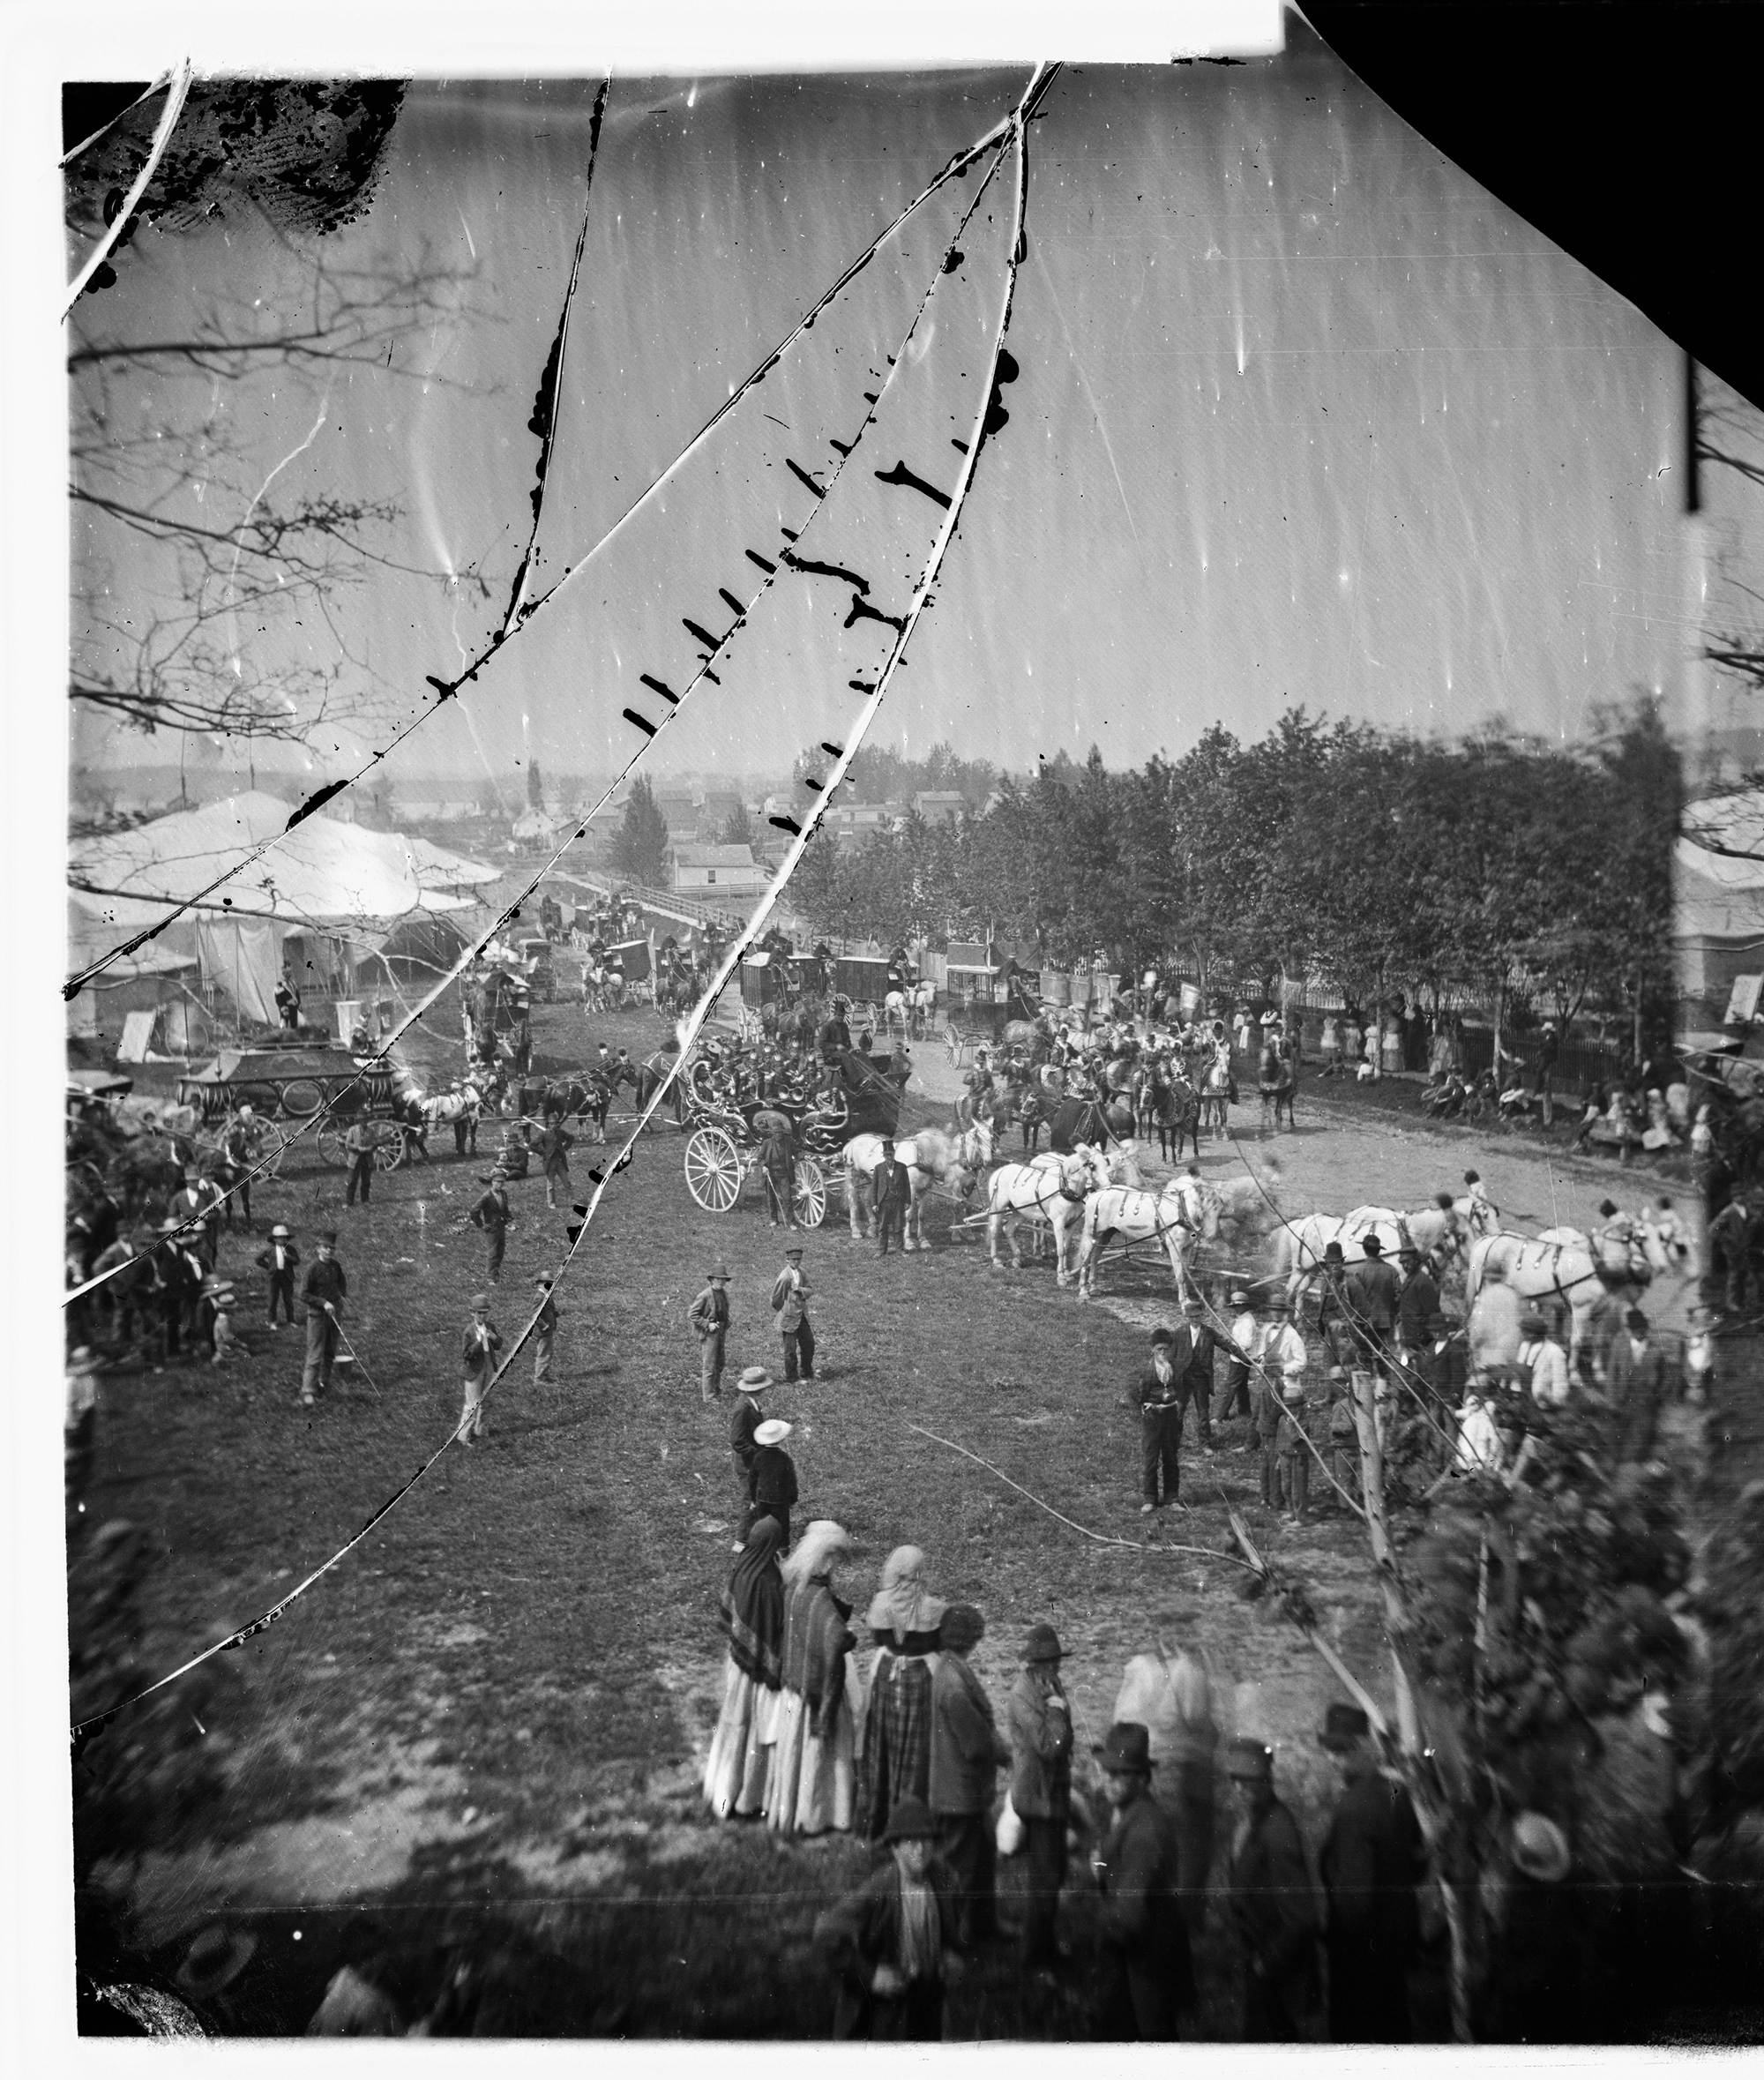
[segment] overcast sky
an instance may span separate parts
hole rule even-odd
[[[1680,357],[1655,326],[1445,162],[1296,26],[1284,56],[1230,67],[1068,70],[1032,130],[1028,240],[1008,341],[1021,371],[875,740],[919,750],[938,738],[1014,767],[1096,742],[1112,764],[1184,750],[1214,719],[1256,737],[1290,703],[1424,730],[1461,730],[1491,715],[1572,737],[1598,703],[1676,683],[1682,625]],[[1012,167],[1005,166],[959,241],[961,266],[937,272],[979,176],[950,184],[610,548],[578,573],[393,764],[515,777],[527,745],[549,770],[607,770],[636,744],[623,707],[662,715],[640,673],[680,689],[700,651],[685,619],[720,633],[785,541],[815,513],[814,556],[863,575],[869,605],[900,613],[942,515],[930,498],[875,479],[897,463],[946,492],[955,483],[1004,287]],[[1028,69],[860,79],[615,81],[594,185],[537,572],[541,589],[578,560],[822,291],[957,148],[989,130],[1021,93]],[[351,266],[397,246],[471,273],[457,317],[397,349],[395,370],[359,371],[325,393],[285,383],[223,398],[267,472],[325,423],[277,483],[397,498],[396,561],[482,575],[490,592],[379,572],[338,602],[338,619],[413,714],[498,623],[527,533],[538,444],[527,427],[582,218],[592,82],[413,87],[373,210],[325,245]],[[651,754],[656,771],[782,769],[802,743],[841,735],[889,632],[868,617],[846,631],[851,587],[788,573]],[[283,295],[288,264],[246,223],[135,246],[115,289],[80,306],[91,332],[142,338],[243,281]],[[790,460],[827,484],[871,391],[878,417],[823,502],[789,474]],[[136,763],[141,740],[86,739],[93,763]],[[149,595],[164,573],[146,551],[116,578]],[[241,636],[291,660],[310,631]],[[183,412],[191,394],[142,393],[143,414]]]

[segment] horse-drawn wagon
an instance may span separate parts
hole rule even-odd
[[[364,1066],[332,1050],[224,1051],[207,1066],[177,1081],[178,1103],[191,1107],[204,1127],[226,1127],[249,1105],[258,1145],[251,1158],[274,1174],[288,1136],[278,1120],[304,1121],[323,1111],[325,1117],[314,1137],[325,1159],[340,1166],[348,1161],[343,1135],[358,1119],[395,1121],[400,1119],[400,1072],[384,1061]],[[405,1158],[405,1137],[401,1132],[383,1139],[374,1153],[377,1169],[392,1170]]]

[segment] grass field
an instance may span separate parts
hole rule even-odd
[[[714,1600],[727,1575],[738,1499],[722,1404],[701,1405],[685,1310],[716,1255],[733,1270],[730,1365],[779,1361],[766,1296],[781,1258],[756,1188],[721,1219],[691,1203],[673,1129],[649,1135],[613,1186],[559,1295],[563,1319],[553,1380],[536,1390],[523,1353],[491,1396],[485,1443],[449,1452],[369,1538],[273,1627],[224,1660],[204,1732],[225,1755],[228,1795],[182,1837],[132,1846],[100,1872],[142,1948],[173,1963],[206,1920],[243,1919],[260,1941],[237,1997],[240,2027],[299,2031],[323,1988],[347,1915],[371,1906],[415,1960],[466,1926],[515,1959],[507,2027],[546,2032],[813,2037],[830,2025],[833,1988],[808,1944],[818,1907],[866,1867],[852,1843],[780,1844],[765,1829],[711,1822],[697,1786],[722,1679]],[[803,1499],[796,1517],[837,1516],[860,1549],[841,1588],[862,1610],[893,1545],[924,1546],[938,1594],[977,1604],[990,1627],[973,1664],[1001,1704],[1022,1629],[1044,1618],[1061,1633],[1080,1736],[1101,1740],[1126,1659],[1162,1638],[1204,1646],[1220,1680],[1222,1717],[1274,1740],[1281,1786],[1318,1835],[1329,1783],[1312,1735],[1335,1689],[1316,1657],[1279,1619],[1237,1598],[1231,1566],[1170,1547],[1226,1548],[1228,1500],[1308,1580],[1342,1652],[1387,1692],[1373,1591],[1357,1528],[1334,1520],[1283,1528],[1261,1509],[1240,1422],[1208,1459],[1186,1440],[1184,1499],[1147,1544],[1137,1507],[1138,1414],[1123,1402],[1155,1323],[1174,1316],[1167,1274],[1140,1264],[1104,1271],[1102,1301],[1082,1306],[1042,1267],[993,1273],[976,1238],[952,1238],[938,1208],[931,1253],[878,1261],[835,1220],[806,1239],[823,1382],[776,1390],[769,1405],[789,1418]],[[452,1156],[378,1180],[371,1208],[342,1208],[342,1176],[303,1154],[254,1199],[258,1224],[338,1225],[351,1298],[345,1325],[366,1366],[314,1410],[297,1406],[301,1332],[265,1330],[257,1238],[224,1239],[253,1354],[243,1365],[106,1378],[97,1467],[81,1530],[123,1516],[153,1535],[146,1665],[166,1668],[270,1606],[355,1531],[445,1438],[460,1413],[459,1338],[483,1271],[483,1238],[457,1227],[500,1132],[488,1128],[477,1162]],[[1461,1139],[1312,1110],[1302,1133],[1281,1139],[1279,1188],[1289,1208],[1422,1202],[1475,1154]],[[952,2034],[1059,2036],[1075,2024],[1070,1995],[1020,1989],[1000,1957],[974,1972],[952,2001]],[[1496,1200],[1544,1218],[1585,1219],[1609,1167],[1542,1164],[1504,1143],[1479,1158]],[[512,1187],[518,1216],[494,1316],[511,1342],[566,1243],[537,1176]],[[1207,2034],[1227,2035],[1231,1988],[1215,1919],[1200,1959]],[[542,1064],[581,1057],[581,1014],[559,1005],[534,1014]],[[1128,1545],[1088,1540],[913,1425],[963,1444],[1076,1522]],[[657,1025],[631,1014],[586,1032],[647,1052]],[[1266,1158],[1255,1141],[1207,1149],[1209,1173]],[[908,1102],[929,1119],[946,1073],[924,1047],[926,1094]],[[1067,1936],[1082,1945],[1088,1878],[1074,1877]]]

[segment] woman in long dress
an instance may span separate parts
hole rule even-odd
[[[938,1630],[946,1605],[923,1588],[925,1560],[921,1549],[903,1545],[890,1555],[867,1617],[875,1646],[859,1757],[855,1831],[872,1844],[884,1836],[893,1809],[905,1798],[929,1798],[932,1681],[938,1664]]]
[[[783,1587],[776,1555],[783,1533],[776,1519],[767,1515],[754,1523],[721,1598],[718,1623],[729,1640],[723,1702],[706,1765],[704,1786],[706,1800],[717,1818],[756,1816],[762,1811],[772,1748],[776,1740],[782,1702],[781,1672],[784,1631]]]
[[[766,1796],[766,1818],[775,1830],[809,1835],[850,1830],[854,1809],[856,1722],[848,1689],[856,1687],[848,1656],[857,1642],[848,1625],[852,1607],[834,1594],[830,1582],[834,1565],[850,1548],[850,1538],[838,1523],[820,1519],[807,1526],[795,1551],[780,1565],[786,1594],[782,1702]]]

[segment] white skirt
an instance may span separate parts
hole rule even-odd
[[[738,1668],[732,1656],[726,1657],[724,1700],[705,1768],[704,1790],[706,1803],[717,1818],[758,1815],[763,1809],[772,1749],[777,1739],[784,1694],[761,1686]]]
[[[812,1709],[802,1695],[786,1690],[783,1697],[765,1799],[766,1817],[774,1829],[813,1836],[830,1831],[848,1831],[852,1823],[855,1793],[855,1732],[851,1711],[842,1701],[831,1733],[824,1738],[811,1732]]]

